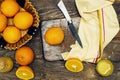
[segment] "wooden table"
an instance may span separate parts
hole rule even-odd
[[[115,37],[105,50],[105,52],[110,52],[111,54],[107,55],[104,55],[103,58],[107,58],[114,62],[115,67],[115,71],[114,72],[111,76],[107,77],[102,77],[97,74],[96,73],[95,68],[96,64],[84,63],[85,68],[84,71],[83,71],[79,73],[73,73],[66,70],[64,66],[64,61],[60,61],[50,62],[46,61],[43,56],[42,46],[41,33],[40,28],[38,32],[31,41],[26,44],[27,46],[31,47],[34,51],[35,55],[35,59],[33,63],[29,65],[33,69],[35,74],[35,78],[32,80],[119,80],[120,78],[120,58],[120,45],[119,47],[120,41],[120,33]],[[60,1],[58,0],[30,0],[37,10],[39,14],[41,22],[43,21],[57,19],[64,18],[64,17],[60,10],[58,9],[57,4]],[[11,51],[1,48],[0,49],[0,56],[7,56],[11,57],[14,61],[14,67],[12,71],[7,73],[0,73],[0,80],[20,80],[16,77],[15,73],[16,69],[20,66],[16,62],[14,58],[15,51]],[[71,17],[78,17],[79,15],[76,8],[74,0],[62,0],[64,1],[67,8],[69,12]],[[116,0],[116,1],[113,5],[117,13],[119,22],[120,24],[120,0]],[[112,52],[116,53],[118,53],[114,55],[116,56],[112,56]],[[113,47],[117,46],[117,49]]]

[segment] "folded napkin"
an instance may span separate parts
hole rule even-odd
[[[114,0],[75,0],[77,8],[81,16],[81,18],[78,33],[81,39],[83,46],[83,48],[80,47],[77,41],[76,40],[75,44],[71,45],[71,49],[70,52],[61,53],[64,60],[68,60],[70,58],[77,58],[81,60],[82,61],[90,62],[92,63],[96,63],[96,62],[100,57],[102,55],[100,51],[100,26],[99,19],[98,10],[101,10],[102,24],[102,31],[103,45],[102,49],[104,49],[107,45],[113,38],[118,32],[119,30],[119,25],[115,11],[112,5]]]

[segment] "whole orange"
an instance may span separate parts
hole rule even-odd
[[[18,29],[14,26],[7,26],[3,32],[3,37],[5,40],[6,41],[9,43],[15,43],[19,41],[21,37],[21,33],[19,29]]]
[[[57,45],[61,43],[62,43],[62,42],[64,39],[64,33],[61,27],[58,27],[54,26],[50,28],[46,31],[46,32],[44,36],[46,42],[51,45]]]
[[[1,32],[5,29],[7,24],[7,20],[6,16],[5,16],[2,14],[0,14],[0,32]]]
[[[20,11],[22,12],[17,13],[14,18],[14,23],[17,28],[24,30],[29,28],[29,26],[30,28],[33,22],[33,17],[30,13],[25,11]]]
[[[34,55],[33,51],[30,47],[24,46],[22,47],[17,50],[16,49],[15,57],[16,61],[21,65],[26,65],[30,64],[33,60],[34,59]]]
[[[2,2],[1,7],[1,11],[5,16],[9,17],[13,17],[20,9],[20,8],[17,2],[13,0],[6,0]]]

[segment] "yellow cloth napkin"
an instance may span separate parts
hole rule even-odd
[[[101,55],[100,52],[99,47],[100,49],[100,31],[98,15],[97,11],[101,9],[102,13],[102,17],[103,31],[102,29],[103,35],[103,50],[107,45],[113,38],[118,32],[119,30],[119,25],[115,11],[112,5],[113,4],[113,0],[75,0],[77,8],[81,16],[81,17],[78,33],[81,39],[83,46],[83,48],[81,48],[77,42],[77,40],[75,44],[71,45],[71,49],[70,52],[68,52],[62,53],[62,56],[64,60],[66,60],[70,58],[77,58],[81,60],[82,61],[90,62],[95,63],[96,63],[97,60],[100,56]]]

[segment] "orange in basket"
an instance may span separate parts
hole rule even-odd
[[[7,24],[7,20],[6,16],[5,16],[2,14],[0,14],[0,32],[1,32],[5,29]]]
[[[1,11],[5,16],[9,17],[13,17],[20,9],[20,7],[16,1],[12,0],[6,0],[2,2],[1,7]]]
[[[17,13],[14,18],[14,23],[17,28],[24,30],[29,28],[29,26],[30,28],[33,22],[33,17],[30,13],[25,11],[20,11],[22,12]]]
[[[8,42],[9,43],[15,43],[19,41],[21,37],[21,33],[19,29],[18,29],[14,26],[7,26],[3,32],[3,36],[4,40]]]
[[[54,27],[49,28],[46,32],[44,37],[46,42],[51,45],[57,45],[61,43],[62,43],[62,42],[64,39],[64,33],[61,27],[57,27],[53,26]]]
[[[0,46],[3,48],[11,50],[15,50],[19,48],[25,44],[32,39],[32,37],[35,33],[36,32],[39,25],[39,21],[40,23],[38,13],[32,4],[29,0],[1,0],[0,3],[0,14],[2,14],[7,17],[7,18],[7,22],[4,21],[6,21],[3,17],[2,20],[0,17],[0,39],[1,43]],[[21,37],[20,36],[19,33],[16,33],[12,34],[12,31],[9,30],[10,35],[6,32],[5,34],[8,34],[4,37],[3,31],[4,32],[5,28],[7,28],[7,27],[4,28],[4,24],[5,26],[15,26],[17,30],[18,28],[19,30],[18,32],[20,31]],[[17,43],[15,39],[14,41],[14,38],[17,39],[18,40]],[[12,35],[14,36],[11,37],[11,35]],[[13,40],[12,42],[11,39],[13,39]],[[19,36],[20,38],[19,40]],[[6,23],[6,25],[5,24]]]
[[[31,48],[26,46],[24,46],[20,48],[16,51],[15,56],[16,61],[21,65],[26,65],[30,64],[33,60],[34,58],[34,54]]]
[[[34,78],[34,74],[32,69],[28,66],[21,66],[17,69],[16,74],[16,76],[21,79],[24,80],[22,79],[27,80]]]

